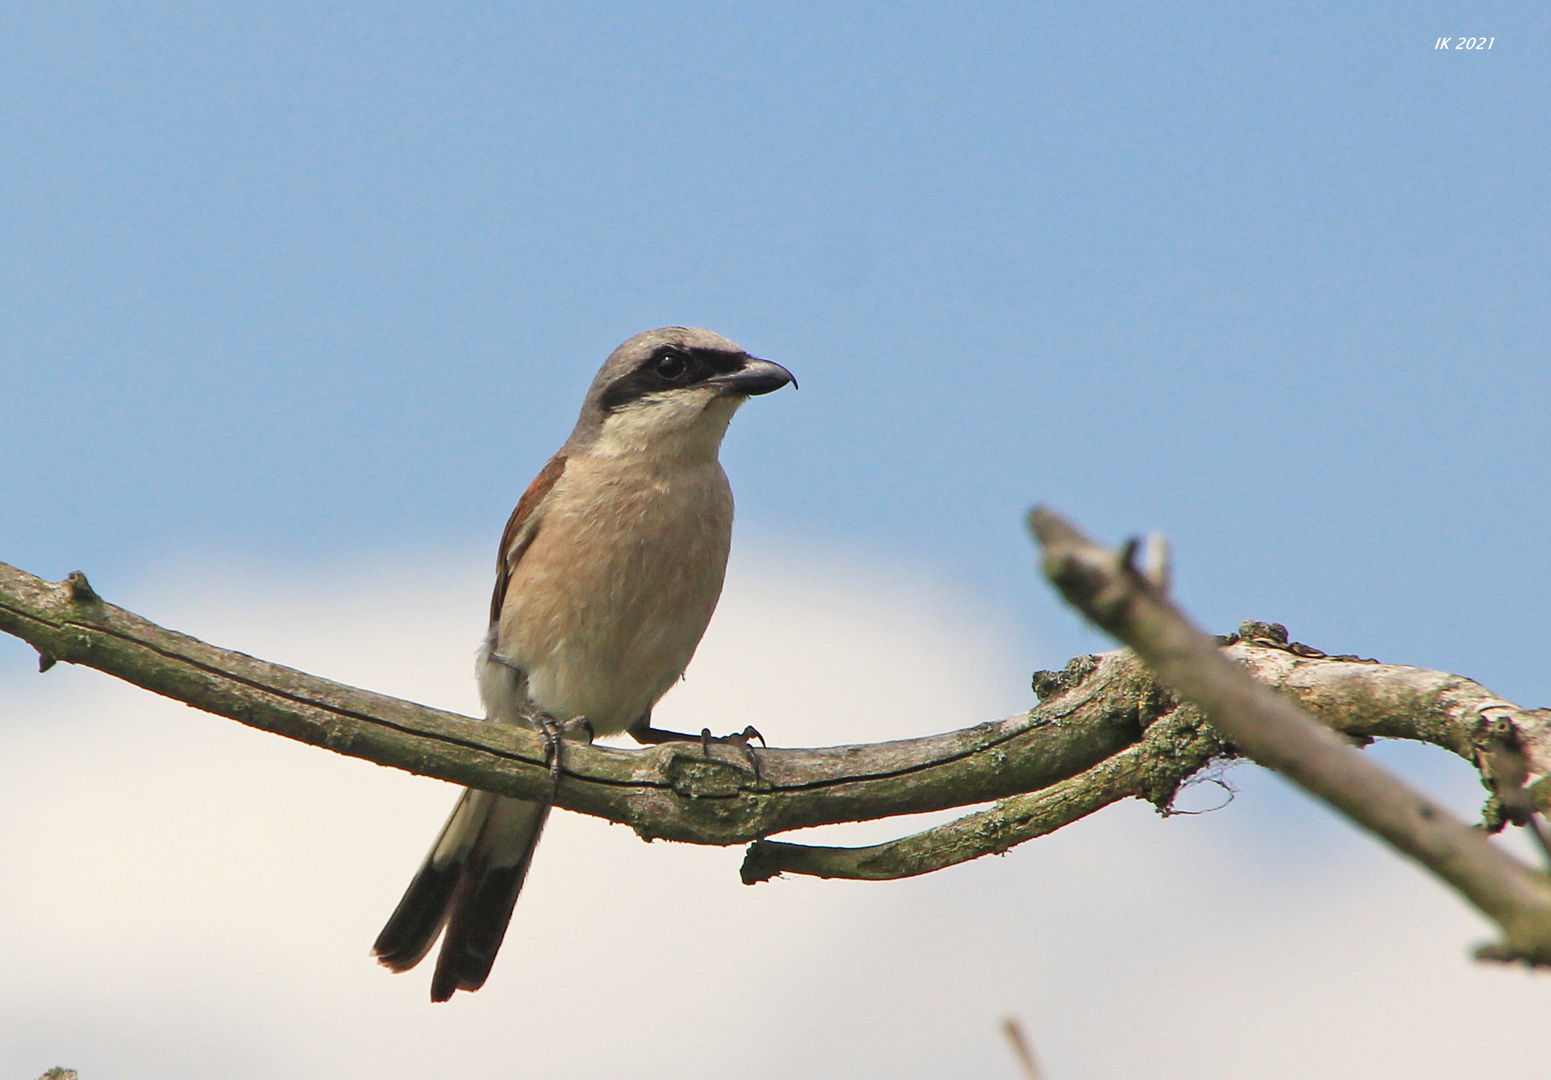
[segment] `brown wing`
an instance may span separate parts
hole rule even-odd
[[[565,470],[565,454],[556,454],[534,479],[522,496],[507,522],[498,551],[496,579],[491,602],[490,619],[492,626],[499,621],[511,573],[532,541],[538,524],[534,517],[536,511]]]

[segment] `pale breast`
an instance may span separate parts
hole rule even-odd
[[[734,504],[725,475],[716,460],[663,470],[631,458],[573,458],[547,501],[535,539],[514,570],[498,624],[498,651],[528,671],[528,690],[536,705],[560,719],[586,715],[598,735],[621,731],[649,709],[678,680],[700,641],[720,595],[730,543]]]

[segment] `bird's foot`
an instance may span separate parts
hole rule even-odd
[[[538,712],[532,716],[533,726],[545,741],[545,757],[552,783],[551,802],[558,791],[562,772],[561,745],[566,736],[583,731],[590,746],[595,738],[595,732],[589,720],[584,716],[576,716],[564,721],[557,720],[550,713]]]
[[[708,728],[703,729],[699,736],[652,727],[650,723],[650,713],[646,713],[628,729],[628,733],[639,743],[646,745],[658,745],[669,742],[699,742],[707,758],[711,757],[711,745],[716,744],[727,744],[737,746],[748,762],[756,782],[763,781],[759,762],[750,743],[752,739],[758,739],[762,747],[767,745],[762,734],[752,726],[748,726],[740,733],[724,736],[713,736]]]
[[[751,745],[752,739],[758,739],[762,748],[768,746],[762,734],[750,724],[742,732],[723,736],[713,736],[709,728],[703,728],[699,738],[706,758],[711,758],[711,747],[712,743],[737,746],[748,761],[756,783],[762,779],[759,761]]]

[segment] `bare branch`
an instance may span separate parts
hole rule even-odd
[[[759,750],[760,776],[754,777],[740,751],[673,743],[645,751],[566,745],[557,806],[631,825],[641,836],[710,844],[741,843],[790,829],[967,805],[1045,787],[1081,772],[1140,737],[1136,713],[1114,708],[1095,693],[1018,716],[936,736],[863,746]],[[217,647],[164,628],[101,600],[78,573],[57,586],[0,562],[0,628],[33,644],[45,669],[57,660],[89,666],[155,692],[248,725],[358,758],[507,795],[546,799],[551,787],[542,738],[530,730],[480,721],[348,686]]]
[[[784,873],[833,878],[884,880],[920,875],[990,854],[1001,854],[1019,844],[1050,833],[1127,797],[1138,797],[1167,808],[1182,783],[1227,749],[1192,708],[1175,708],[1148,727],[1143,739],[1077,776],[1040,791],[1007,798],[987,809],[894,841],[861,848],[815,846],[763,840],[750,845],[741,868],[742,880],[748,885]],[[1116,665],[1138,665],[1130,654],[1112,653],[1104,657]]]
[[[641,836],[714,844],[738,843],[805,826],[883,817],[1003,799],[992,808],[887,844],[853,850],[758,841],[748,851],[742,874],[751,883],[783,872],[874,879],[911,876],[1007,849],[1131,796],[1168,808],[1178,787],[1211,761],[1233,752],[1191,706],[1181,706],[1128,650],[1075,658],[1062,673],[1035,673],[1038,706],[1025,715],[928,738],[870,745],[803,750],[759,750],[760,776],[754,778],[741,754],[672,744],[643,752],[567,745],[558,806],[632,825]],[[164,695],[255,727],[386,765],[506,794],[544,798],[551,785],[539,736],[357,689],[208,645],[105,603],[78,572],[57,586],[0,563],[0,628],[33,643],[45,671],[57,658],[94,667]],[[1522,764],[1510,792],[1534,776],[1527,793],[1545,809],[1551,792],[1551,711],[1522,709],[1469,680],[1439,672],[1333,656],[1294,642],[1276,624],[1246,623],[1221,652],[1262,682],[1282,690],[1354,740],[1396,736],[1432,742],[1472,761],[1490,780],[1503,759],[1492,750],[1508,741]],[[1167,569],[1163,546],[1154,542],[1152,568],[1162,581]]]
[[[1043,546],[1045,572],[1070,603],[1101,627],[1133,648],[1165,684],[1200,708],[1239,751],[1290,779],[1423,865],[1453,887],[1503,929],[1505,942],[1479,950],[1482,957],[1551,965],[1551,879],[1524,866],[1448,812],[1375,765],[1285,697],[1277,695],[1221,655],[1215,640],[1193,628],[1160,591],[1131,565],[1135,541],[1117,554],[1095,544],[1047,509],[1035,509],[1029,523]]]
[[[1010,797],[990,808],[898,840],[861,848],[827,847],[767,841],[752,844],[741,870],[745,882],[757,882],[781,873],[876,880],[918,875],[1007,849],[1070,824],[1110,803],[1129,797],[1142,798],[1167,811],[1179,786],[1215,759],[1234,755],[1194,708],[1180,705],[1150,679],[1145,667],[1129,649],[1076,659],[1063,673],[1040,672],[1034,678],[1045,708],[1058,706],[1060,697],[1077,689],[1135,713],[1147,732],[1142,741],[1072,778],[1039,792]],[[1493,748],[1506,738],[1513,738],[1524,769],[1543,776],[1551,759],[1551,710],[1524,710],[1471,680],[1442,672],[1331,655],[1290,640],[1281,625],[1250,621],[1229,637],[1220,652],[1257,680],[1296,700],[1327,725],[1361,744],[1382,737],[1424,741],[1456,754],[1479,769],[1487,781],[1495,779]],[[1537,797],[1544,809],[1551,786],[1542,781],[1522,798]],[[1493,825],[1512,818],[1491,801],[1486,812]]]

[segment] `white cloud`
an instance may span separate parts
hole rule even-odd
[[[1123,806],[1010,854],[918,880],[876,884],[785,880],[747,889],[736,882],[740,852],[641,843],[625,829],[563,814],[553,823],[489,986],[443,1007],[426,1003],[426,972],[392,977],[370,962],[366,950],[451,802],[451,788],[244,729],[64,665],[47,675],[0,684],[0,854],[10,871],[0,898],[0,1074],[27,1078],[58,1062],[97,1077],[355,1078],[566,1077],[1016,1076],[995,1024],[1008,1011],[1021,1016],[1054,1080],[1133,1076],[1459,1078],[1538,1072],[1551,978],[1471,965],[1464,952],[1487,928],[1438,886],[1272,783],[1250,780],[1240,802],[1220,815],[1161,821],[1144,807]],[[980,610],[903,572],[794,564],[769,553],[739,562],[702,655],[660,713],[664,726],[730,728],[752,722],[779,744],[857,741],[957,727],[1018,708],[1027,667]],[[137,606],[170,626],[348,681],[472,712],[472,648],[480,630],[484,559],[447,559],[437,580],[388,560],[338,578],[209,572],[136,589]]]

